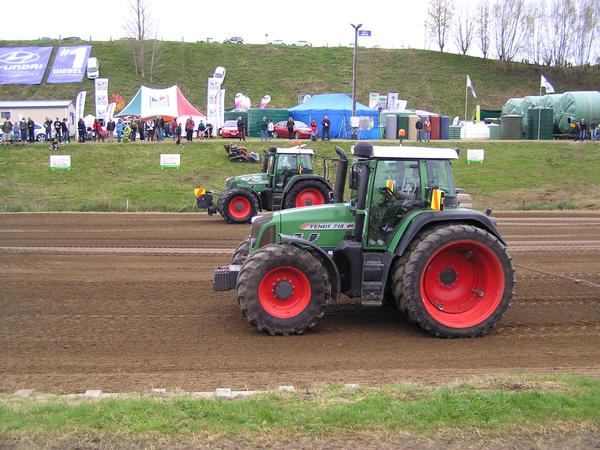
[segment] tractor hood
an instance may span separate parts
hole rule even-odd
[[[254,174],[250,174],[242,175],[235,177],[231,177],[226,179],[226,190],[242,187],[250,188],[256,190],[261,190],[268,184],[269,180],[269,175],[264,173],[256,173]],[[259,186],[259,189],[254,188]]]

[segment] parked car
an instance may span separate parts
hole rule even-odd
[[[218,68],[217,66],[214,72],[213,77],[213,78],[217,78],[221,80],[221,83],[225,77],[226,73],[226,69],[224,67],[220,66]]]
[[[45,130],[43,126],[39,124],[35,124],[34,133],[34,137],[36,141],[40,142],[44,142],[46,139]],[[1,141],[3,137],[3,133],[0,129],[0,141]],[[54,128],[52,131],[54,136]]]
[[[68,41],[81,41],[81,38],[77,36],[71,36],[63,38],[63,40]]]
[[[309,126],[304,123],[300,121],[294,121],[294,139],[310,139],[311,134],[311,130]],[[282,121],[275,124],[274,127],[275,136],[281,138],[288,138],[287,121]]]
[[[90,57],[88,58],[87,69],[87,78],[89,79],[93,79],[98,78],[99,74],[99,65],[98,61],[96,57]]]
[[[277,39],[270,42],[271,45],[281,45],[285,46],[286,44],[283,40]]]
[[[303,40],[299,40],[295,42],[291,45],[297,46],[310,47],[312,47],[312,45],[310,42]]]
[[[232,43],[243,44],[243,38],[239,36],[235,36],[224,40],[223,44],[224,43]]]
[[[223,126],[219,131],[219,135],[223,138],[236,138],[239,136],[238,131],[237,124],[237,120],[228,120],[226,121],[225,121]]]

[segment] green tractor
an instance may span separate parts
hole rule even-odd
[[[214,289],[219,291],[235,289],[242,314],[259,330],[275,335],[300,334],[314,326],[324,314],[326,305],[338,303],[341,293],[368,306],[394,305],[410,320],[434,336],[448,338],[481,336],[495,326],[509,306],[515,287],[515,271],[504,240],[498,231],[490,210],[483,213],[459,207],[453,177],[451,162],[459,157],[456,149],[413,147],[386,147],[360,142],[351,149],[355,160],[349,172],[347,157],[343,150],[335,147],[340,159],[337,169],[333,204],[265,214],[253,220],[250,236],[237,248],[231,265],[214,269]],[[351,201],[343,202],[346,172],[350,173]]]
[[[332,187],[325,177],[315,173],[313,167],[314,151],[303,146],[288,148],[279,148],[271,147],[264,157],[262,173],[243,175],[226,179],[226,188],[220,195],[216,205],[213,202],[213,192],[207,192],[204,187],[196,188],[195,192],[198,208],[206,208],[210,216],[219,212],[228,223],[248,223],[261,210],[274,211],[291,208],[326,204],[331,202],[332,196]]]

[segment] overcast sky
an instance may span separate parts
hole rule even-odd
[[[190,42],[204,40],[208,37],[221,42],[227,37],[242,36],[247,43],[264,43],[268,40],[281,39],[287,42],[306,40],[316,45],[345,45],[353,42],[354,32],[350,24],[363,23],[363,29],[372,31],[372,37],[359,38],[360,45],[371,47],[376,45],[386,48],[412,47],[417,48],[437,48],[432,43],[426,42],[424,25],[428,1],[400,0],[356,0],[338,1],[316,0],[224,0],[213,2],[185,0],[144,0],[149,6],[153,19],[158,27],[158,34],[165,40],[183,40]],[[2,39],[36,39],[43,36],[54,37],[78,36],[84,39],[102,40],[117,39],[126,35],[124,24],[130,13],[129,0],[59,0],[54,2],[46,0],[23,0],[27,7],[21,18],[12,14],[2,19]],[[457,0],[457,4],[475,5],[478,0]]]

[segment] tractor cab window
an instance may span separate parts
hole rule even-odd
[[[279,154],[278,156],[277,167],[275,175],[275,186],[280,187],[285,186],[290,178],[298,173],[298,159],[297,155],[293,154]]]
[[[440,189],[444,191],[447,196],[454,197],[456,195],[450,160],[428,160],[426,163],[428,182],[429,189]]]
[[[391,161],[379,161],[376,168],[370,202],[369,210],[368,245],[372,247],[384,247],[392,235],[395,228],[406,214],[420,203],[420,190],[419,163],[415,160],[393,160]]]
[[[272,174],[274,171],[274,164],[275,158],[273,154],[269,155],[265,161],[265,173]]]
[[[298,169],[299,173],[309,174],[314,172],[313,168],[312,163],[311,155],[307,154],[300,154],[302,155],[298,155]]]

